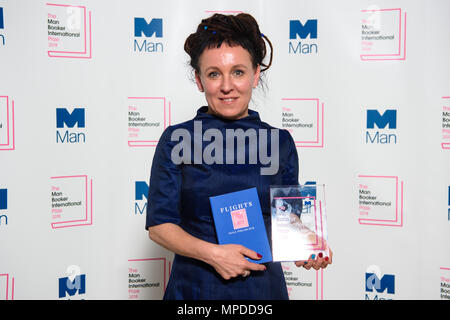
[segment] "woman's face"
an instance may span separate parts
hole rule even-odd
[[[234,120],[242,118],[248,115],[248,106],[252,93],[252,89],[256,87],[258,83],[260,72],[260,66],[254,69],[249,52],[241,46],[235,46],[231,47],[223,43],[220,48],[205,49],[199,59],[199,64],[200,72],[196,74],[196,82],[200,91],[204,92],[208,105],[208,113],[217,115],[221,117]]]

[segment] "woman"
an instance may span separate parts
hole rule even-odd
[[[266,65],[263,61],[266,54],[265,40],[270,43],[260,31],[257,22],[249,14],[227,15],[216,14],[202,21],[196,31],[188,37],[185,43],[185,50],[190,56],[198,89],[205,94],[207,106],[199,108],[195,119],[166,128],[156,148],[151,171],[146,226],[152,240],[175,253],[171,274],[164,298],[169,299],[289,299],[280,262],[260,264],[250,262],[245,258],[260,259],[260,254],[240,245],[218,245],[209,201],[209,197],[250,188],[256,186],[261,204],[267,231],[270,240],[270,216],[269,185],[298,185],[298,158],[296,148],[292,138],[286,130],[275,130],[280,138],[272,143],[273,128],[260,120],[258,113],[248,109],[253,89],[259,84],[260,74],[270,67],[271,61]],[[230,152],[235,158],[228,158],[229,148],[222,154],[216,149],[214,156],[216,161],[199,160],[197,150],[205,151],[206,141],[195,139],[199,127],[203,136],[208,129],[222,134],[223,140],[229,130],[264,130],[268,131],[266,150],[277,150],[270,156],[278,156],[279,166],[274,174],[264,174],[260,171],[268,164],[242,162],[237,153]],[[332,261],[327,256],[296,262],[297,266],[317,269],[326,267]],[[181,136],[194,138],[194,142],[180,152]],[[246,141],[246,159],[250,157],[250,150],[256,150]],[[219,141],[223,146],[226,141]]]

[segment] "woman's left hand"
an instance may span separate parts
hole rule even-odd
[[[324,256],[323,253],[319,253],[317,257],[314,254],[310,256],[308,260],[295,261],[295,265],[298,267],[303,267],[308,270],[312,267],[316,270],[318,270],[322,268],[325,269],[328,265],[332,263],[332,259],[333,255],[332,251],[329,247],[329,256]]]

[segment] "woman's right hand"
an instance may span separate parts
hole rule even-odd
[[[226,280],[240,276],[248,276],[251,271],[265,271],[266,267],[262,264],[253,263],[247,260],[245,257],[256,260],[262,259],[262,256],[255,252],[241,245],[233,244],[227,244],[225,245],[220,245],[214,246],[208,263]]]
[[[248,276],[251,271],[263,271],[267,269],[264,265],[250,262],[245,257],[257,260],[263,258],[255,252],[241,245],[234,244],[220,245],[205,241],[195,237],[186,232],[178,225],[171,223],[165,223],[148,228],[150,238],[157,243],[169,250],[177,254],[203,261],[211,265],[224,279],[228,280],[234,277],[241,276]]]

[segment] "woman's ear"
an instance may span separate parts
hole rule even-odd
[[[258,86],[260,77],[260,65],[258,65],[255,71],[254,77],[255,77],[253,81],[253,88],[256,88]]]
[[[204,92],[204,89],[202,84],[201,81],[199,73],[196,70],[195,72],[195,80],[198,88],[200,92]]]

